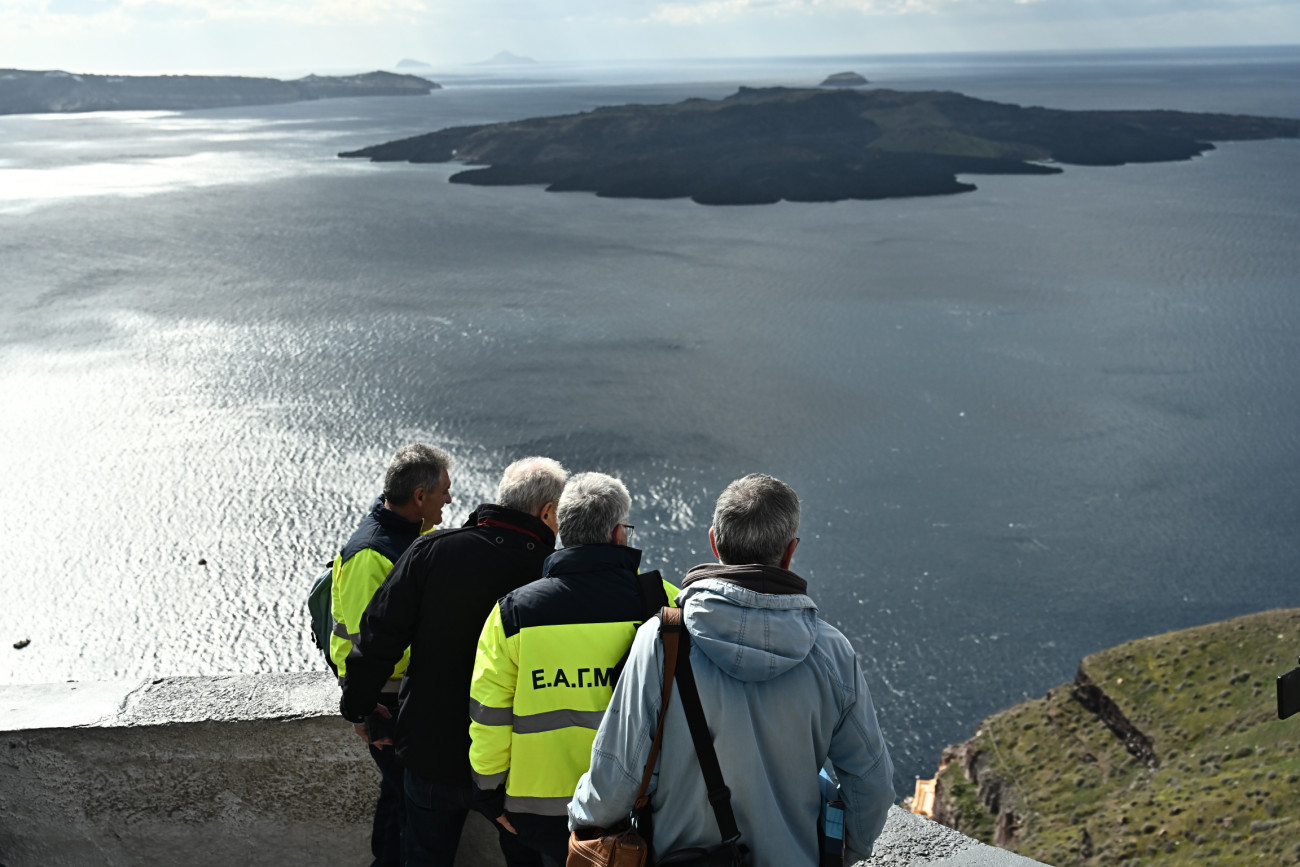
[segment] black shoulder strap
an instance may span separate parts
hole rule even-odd
[[[662,608],[669,606],[666,590],[664,589],[662,577],[659,570],[653,570],[648,572],[638,573],[637,578],[641,601],[641,621],[646,622],[658,614]]]
[[[682,646],[677,663],[676,677],[679,693],[699,762],[708,790],[708,795],[724,843],[735,843],[740,836],[731,805],[729,788],[725,784],[701,704],[690,661],[689,633],[683,628],[681,635]]]

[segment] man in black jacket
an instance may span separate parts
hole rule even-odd
[[[404,864],[451,866],[474,791],[468,757],[470,741],[465,713],[478,638],[483,623],[499,598],[541,576],[543,561],[554,551],[557,505],[568,475],[557,461],[533,456],[516,462],[505,470],[498,491],[497,504],[482,504],[461,528],[425,534],[406,550],[365,610],[347,665],[340,708],[344,718],[355,724],[366,722],[373,741],[384,741],[387,711],[378,701],[382,686],[409,645],[411,657],[399,693],[399,709],[392,739],[403,765],[407,825],[403,840]],[[538,864],[536,853],[522,848],[502,829],[502,850],[510,867]]]

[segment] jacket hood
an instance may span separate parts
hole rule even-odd
[[[758,682],[769,680],[795,667],[810,654],[818,633],[816,604],[803,591],[807,583],[793,573],[776,567],[751,565],[739,566],[708,564],[690,569],[676,604],[683,609],[684,622],[694,644],[724,673],[741,681]]]

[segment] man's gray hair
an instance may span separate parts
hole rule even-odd
[[[432,492],[441,482],[442,474],[450,469],[453,463],[452,458],[445,450],[422,443],[413,443],[401,447],[390,462],[385,475],[383,497],[390,505],[401,506],[408,504],[417,489],[422,488]]]
[[[558,503],[567,479],[567,472],[559,462],[546,457],[532,456],[514,462],[504,470],[498,489],[497,504],[530,514],[535,514],[548,503]]]
[[[800,505],[794,490],[782,481],[764,474],[752,474],[730,483],[718,499],[713,518],[714,541],[721,563],[734,565],[745,564],[779,565],[786,548],[799,533]]]
[[[612,541],[612,535],[616,526],[626,521],[630,513],[631,499],[626,486],[618,479],[598,472],[589,472],[573,476],[565,487],[558,504],[559,533],[565,548],[583,544],[607,543]]]

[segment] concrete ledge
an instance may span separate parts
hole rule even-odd
[[[176,678],[142,684],[88,683],[0,686],[0,859],[6,867],[81,865],[189,864],[228,867],[230,863],[300,865],[368,863],[370,822],[379,783],[377,770],[351,728],[337,716],[337,687],[329,674],[315,673],[205,678]],[[952,830],[895,808],[869,865],[951,867],[1024,867],[1037,863],[979,843]],[[486,867],[502,864],[494,830],[485,819],[471,815],[456,863]]]

